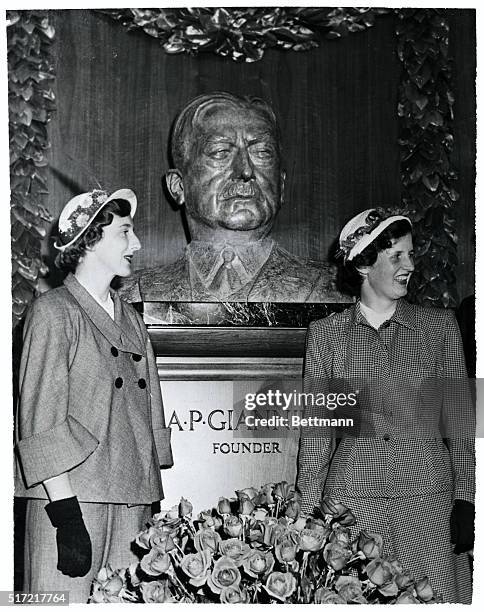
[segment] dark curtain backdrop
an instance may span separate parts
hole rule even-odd
[[[49,127],[52,142],[49,208],[56,217],[71,196],[97,186],[94,176],[105,188],[133,187],[140,200],[135,226],[144,248],[136,257],[136,269],[176,260],[186,244],[181,214],[169,202],[161,179],[169,166],[168,143],[169,129],[178,110],[194,95],[216,89],[261,96],[272,103],[281,122],[287,183],[286,200],[272,233],[285,248],[299,255],[324,260],[343,223],[355,213],[371,206],[398,204],[401,196],[399,164],[397,100],[401,67],[396,54],[395,15],[379,18],[374,28],[339,41],[324,40],[320,48],[307,52],[268,51],[260,63],[241,64],[210,54],[191,57],[186,55],[166,56],[157,41],[141,32],[130,32],[108,18],[89,10],[54,11],[57,112]],[[460,176],[458,212],[459,253],[458,288],[462,297],[473,291],[473,268],[475,121],[475,12],[470,10],[449,11],[451,26],[451,53],[455,60],[455,164]]]

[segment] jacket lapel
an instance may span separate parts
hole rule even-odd
[[[89,318],[93,324],[108,341],[113,346],[122,351],[135,353],[144,355],[145,351],[144,347],[140,342],[139,338],[131,333],[133,327],[131,323],[126,319],[120,299],[116,294],[112,295],[115,307],[115,320],[113,321],[106,311],[102,308],[90,294],[77,280],[74,275],[69,274],[64,281],[64,285],[78,303],[81,308]]]

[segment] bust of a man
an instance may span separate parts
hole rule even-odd
[[[225,301],[246,302],[323,302],[346,301],[335,289],[333,271],[328,264],[300,258],[283,249],[269,235],[283,201],[285,174],[281,169],[279,132],[275,114],[267,103],[257,98],[243,98],[224,92],[215,92],[198,96],[189,102],[177,117],[172,131],[171,152],[176,168],[168,171],[166,177],[168,190],[178,205],[185,208],[191,240],[181,258],[173,263],[135,273],[122,287],[121,292],[129,301],[182,301],[211,302]]]

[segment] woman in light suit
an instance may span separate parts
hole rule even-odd
[[[304,374],[305,392],[323,393],[336,388],[354,392],[359,400],[353,413],[358,429],[326,436],[318,428],[305,428],[301,433],[297,483],[303,499],[303,509],[310,512],[325,494],[339,500],[353,511],[357,519],[357,530],[365,529],[383,535],[386,554],[395,555],[417,579],[427,574],[433,587],[448,602],[471,603],[471,580],[467,555],[473,544],[475,458],[474,453],[475,416],[468,390],[461,340],[453,312],[411,305],[405,299],[408,283],[414,269],[411,221],[407,218],[381,209],[370,209],[354,217],[340,233],[340,251],[343,256],[346,279],[358,286],[360,298],[356,304],[343,312],[312,323],[308,331]],[[314,404],[306,407],[311,415],[327,416]]]
[[[151,515],[151,505],[163,498],[160,468],[172,465],[169,428],[165,427],[162,400],[154,355],[143,321],[131,305],[122,302],[110,286],[114,276],[129,276],[133,255],[141,247],[132,224],[138,200],[130,189],[121,189],[110,195],[100,189],[75,196],[60,214],[57,247],[59,265],[70,272],[61,287],[46,292],[33,302],[26,317],[20,375],[20,397],[16,424],[17,430],[16,495],[27,498],[24,568],[24,589],[27,593],[68,590],[71,602],[87,602],[92,581],[101,567],[109,563],[113,568],[124,567],[136,559],[130,551],[130,542]]]

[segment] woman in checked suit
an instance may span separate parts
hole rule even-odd
[[[323,434],[321,428],[304,428],[301,433],[297,483],[303,499],[303,510],[310,511],[319,503],[322,494],[336,498],[351,509],[357,518],[355,532],[363,529],[383,535],[385,554],[393,555],[417,578],[428,576],[433,587],[448,602],[471,603],[472,591],[468,552],[473,546],[475,457],[474,450],[475,415],[468,389],[461,339],[453,312],[411,305],[405,299],[409,279],[414,269],[411,221],[407,218],[381,209],[369,209],[354,217],[342,230],[339,241],[347,279],[359,286],[360,299],[346,311],[312,323],[308,331],[305,362],[304,385],[306,393],[322,393],[343,388],[357,394],[357,404],[353,411],[358,430],[336,435]],[[310,404],[307,408],[309,415],[338,417],[338,408],[332,415],[322,414],[323,408]]]

